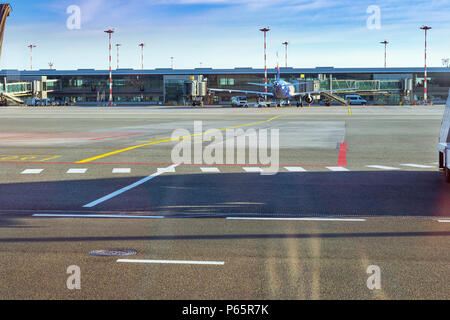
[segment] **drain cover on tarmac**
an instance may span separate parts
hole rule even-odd
[[[98,250],[92,251],[88,254],[93,256],[108,257],[127,256],[134,255],[138,253],[134,250],[111,249],[105,249],[107,250]]]

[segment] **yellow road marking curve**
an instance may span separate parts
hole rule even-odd
[[[169,142],[178,141],[181,139],[203,135],[205,134],[205,132],[198,134],[194,134],[187,136],[182,137],[179,139],[174,139],[170,138],[153,142],[143,144],[122,149],[111,152],[76,162],[77,164],[81,164],[91,162],[103,158],[129,151],[148,146]],[[241,125],[215,130],[218,131],[224,131],[239,128],[261,124],[270,122],[280,117],[281,116],[276,116],[271,119],[252,123]]]

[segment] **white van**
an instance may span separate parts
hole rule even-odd
[[[350,105],[359,105],[366,106],[367,104],[367,100],[363,99],[361,96],[357,95],[346,95],[345,99],[348,103]]]

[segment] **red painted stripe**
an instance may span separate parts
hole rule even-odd
[[[347,165],[347,143],[341,143],[340,148],[338,164],[339,167],[346,167]]]
[[[88,139],[91,141],[102,140],[115,138],[128,136],[139,135],[144,134],[142,133],[128,133],[130,134],[125,134],[113,136],[104,137],[96,138]]]

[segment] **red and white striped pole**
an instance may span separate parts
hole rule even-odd
[[[271,30],[267,27],[267,28],[260,29],[261,32],[264,32],[264,53],[265,71],[265,85],[266,85],[265,89],[265,93],[269,92],[268,91],[267,86],[268,82],[267,69],[267,32]],[[267,95],[265,97],[267,100]]]
[[[122,44],[116,44],[117,50],[117,68],[115,69],[119,69],[119,49],[121,45]]]
[[[141,67],[143,71],[144,67],[144,51],[145,43],[142,43],[138,45],[140,46],[142,51],[141,54]]]
[[[387,68],[387,46],[389,43],[389,42],[385,40],[386,41],[381,42],[382,45],[383,43],[385,47],[384,62],[384,67]]]
[[[426,104],[428,103],[428,99],[427,80],[427,31],[433,28],[429,27],[430,26],[423,26],[419,29],[421,29],[425,31],[425,64],[424,83],[424,104]]]
[[[36,46],[32,44],[31,44],[27,47],[30,48],[30,69],[33,70],[33,48],[36,48]]]
[[[288,48],[289,42],[283,42],[285,43],[281,43],[285,46],[285,66],[287,69],[288,65]]]
[[[112,35],[114,32],[114,30],[110,30],[112,29],[105,31],[109,36],[109,92],[110,90],[109,97],[109,106],[111,106],[113,105],[112,86],[112,68],[111,64],[112,60],[111,49],[112,51],[111,41]]]

